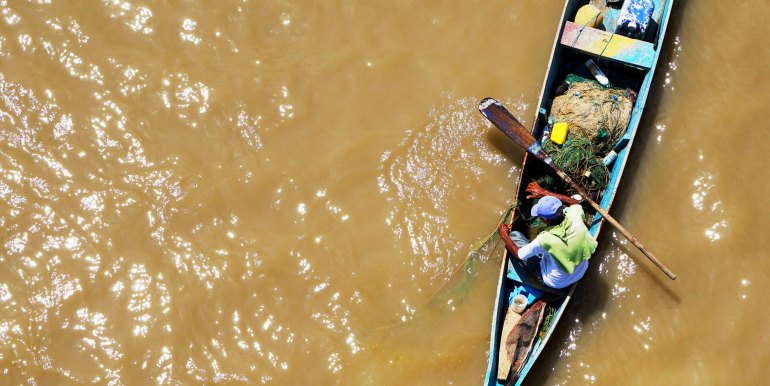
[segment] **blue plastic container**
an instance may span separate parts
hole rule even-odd
[[[655,4],[653,0],[625,0],[618,17],[617,27],[615,33],[634,39],[645,40],[648,29],[652,21],[652,16],[655,8]]]

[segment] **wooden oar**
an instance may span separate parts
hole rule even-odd
[[[631,234],[611,216],[590,198],[588,194],[575,183],[570,177],[554,164],[552,158],[542,149],[541,145],[500,102],[491,98],[485,98],[480,102],[478,107],[481,113],[506,135],[529,153],[542,161],[553,169],[555,173],[574,189],[605,219],[611,224],[672,280],[676,279],[676,275],[666,267]]]

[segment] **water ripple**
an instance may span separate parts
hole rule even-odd
[[[392,228],[396,239],[407,238],[413,254],[419,258],[411,263],[422,272],[434,274],[446,273],[452,270],[451,255],[463,251],[463,245],[448,229],[448,210],[451,201],[464,194],[468,200],[476,200],[475,187],[483,185],[486,166],[500,166],[505,160],[505,156],[491,146],[484,134],[489,125],[476,111],[476,99],[447,96],[447,101],[429,111],[429,122],[422,128],[411,130],[396,149],[387,151],[381,156],[381,173],[378,179],[379,192],[402,205],[394,208],[386,219],[386,223]],[[525,104],[508,102],[519,117],[526,108]]]

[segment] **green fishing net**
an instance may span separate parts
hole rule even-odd
[[[609,181],[609,171],[600,158],[595,155],[594,147],[589,139],[576,136],[572,136],[559,148],[552,141],[544,141],[543,148],[553,159],[554,163],[567,174],[582,188],[588,192],[598,192],[606,188]],[[555,188],[555,182],[548,181],[541,184],[545,188],[548,184]],[[550,180],[554,179],[549,176]]]

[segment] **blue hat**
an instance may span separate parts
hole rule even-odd
[[[562,206],[562,202],[558,198],[551,196],[544,196],[532,207],[531,212],[531,216],[539,216],[545,219],[552,219],[558,217],[558,209]]]

